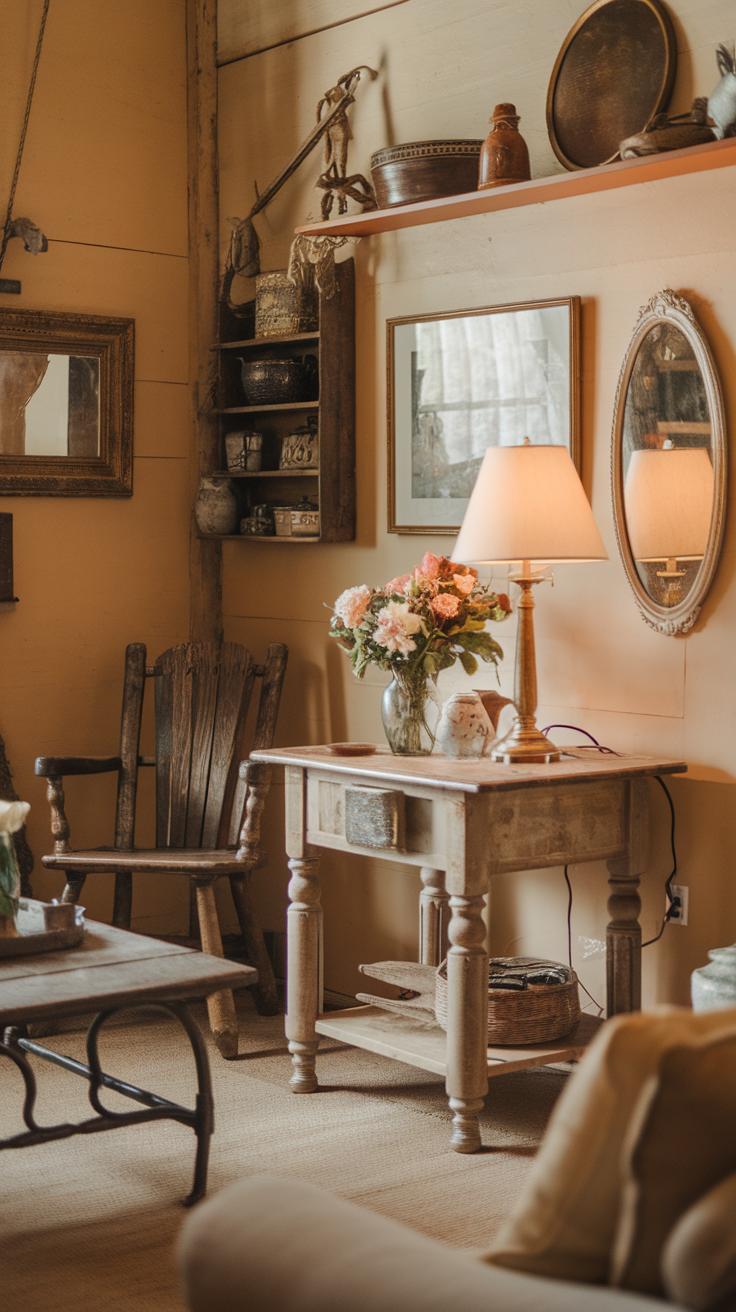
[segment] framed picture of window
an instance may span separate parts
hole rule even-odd
[[[388,532],[412,534],[457,534],[487,446],[520,445],[527,436],[532,444],[565,445],[580,470],[579,404],[580,382],[580,299],[574,297],[387,321],[388,409]]]

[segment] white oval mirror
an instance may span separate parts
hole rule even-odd
[[[695,623],[718,563],[725,522],[727,447],[722,393],[709,347],[688,303],[667,289],[657,295],[642,309],[621,370],[614,409],[612,460],[612,484],[615,524],[620,553],[630,585],[645,621],[664,634],[684,633]]]

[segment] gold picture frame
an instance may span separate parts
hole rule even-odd
[[[580,298],[576,296],[387,320],[388,474],[388,529],[390,533],[456,535],[459,529],[486,446],[519,444],[527,435],[531,441],[566,445],[580,472]]]
[[[12,496],[131,496],[132,490],[134,354],[134,319],[9,309],[0,311],[0,492]]]

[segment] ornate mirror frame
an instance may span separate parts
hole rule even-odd
[[[0,309],[0,352],[42,355],[64,355],[97,358],[99,374],[98,455],[52,455],[0,454],[0,493],[15,496],[130,496],[132,492],[133,400],[134,378],[134,319],[8,309]]]
[[[689,303],[668,289],[656,294],[641,310],[621,368],[614,406],[611,474],[614,520],[619,551],[627,578],[644,621],[663,635],[685,634],[696,621],[714,577],[719,559],[725,526],[728,450],[724,408],[721,387],[709,346]],[[714,477],[714,503],[707,545],[693,584],[683,599],[672,607],[664,607],[650,597],[639,578],[628,534],[624,498],[623,444],[625,409],[629,385],[640,348],[644,339],[654,326],[661,323],[670,324],[678,328],[690,344],[702,377],[711,425],[711,453]]]

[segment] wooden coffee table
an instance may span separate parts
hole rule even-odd
[[[213,1129],[213,1103],[206,1045],[185,1004],[189,1000],[205,998],[223,989],[248,987],[258,981],[256,969],[95,922],[88,922],[84,942],[78,949],[0,959],[0,1031],[4,1031],[0,1054],[11,1059],[23,1074],[26,1092],[23,1116],[27,1130],[0,1141],[0,1151],[154,1120],[171,1119],[192,1127],[197,1138],[194,1183],[184,1205],[191,1205],[205,1194],[210,1139]],[[107,1019],[120,1010],[145,1006],[159,1007],[177,1017],[187,1035],[195,1057],[198,1085],[195,1109],[186,1108],[102,1072],[98,1056],[97,1035]],[[46,1059],[90,1080],[89,1098],[96,1115],[82,1122],[39,1127],[34,1118],[36,1079],[26,1053]],[[53,1051],[24,1036],[27,1024],[91,1012],[97,1012],[87,1034],[88,1065]],[[108,1111],[99,1099],[104,1086],[145,1105],[143,1110],[120,1113]]]

